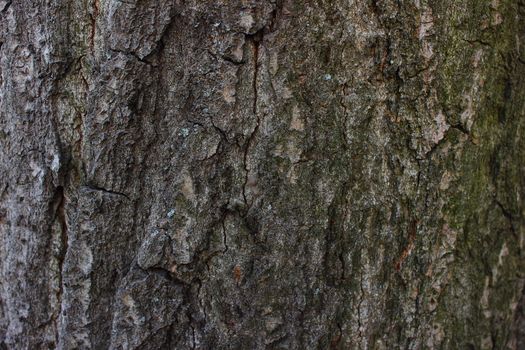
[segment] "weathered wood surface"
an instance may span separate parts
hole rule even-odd
[[[0,349],[270,349],[523,348],[525,151],[525,6],[523,0],[340,0],[324,1],[86,0],[0,1]]]

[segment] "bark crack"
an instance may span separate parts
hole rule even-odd
[[[205,307],[204,306],[203,300],[201,297],[202,286],[203,284],[201,280],[199,278],[197,281],[198,285],[197,294],[197,299],[200,309],[201,309],[204,316],[204,319],[207,320],[208,318]]]
[[[226,132],[215,124],[213,120],[213,117],[210,116],[209,118],[212,126],[220,135],[223,140],[228,144],[232,144],[228,139]]]
[[[496,204],[500,209],[503,215],[509,222],[512,234],[517,237],[517,233],[515,225],[513,216],[510,211],[506,209],[502,203],[496,198],[494,198],[494,200]]]
[[[130,56],[138,61],[148,65],[153,66],[153,65],[151,62],[147,61],[146,57],[142,58],[137,54],[135,52],[122,50],[118,49],[110,49],[110,51],[118,53],[121,53],[127,56]]]
[[[347,95],[348,84],[344,83],[342,86],[342,95],[340,100],[339,98],[339,103],[342,108],[343,108],[343,119],[344,123],[342,132],[344,141],[343,145],[345,149],[347,149],[350,143],[347,132],[348,118],[349,112],[348,114],[348,109],[344,101],[344,100]]]
[[[7,12],[7,11],[11,5],[12,4],[12,0],[10,0],[6,2],[3,9],[0,11],[3,13]]]
[[[228,245],[227,244],[227,237],[226,233],[225,222],[224,222],[226,217],[223,217],[221,221],[222,231],[223,237],[223,241],[224,249],[222,252],[223,254],[227,252],[229,249]]]
[[[89,184],[85,186],[87,188],[94,191],[98,191],[106,193],[112,195],[120,196],[124,197],[128,200],[131,200],[129,196],[126,194],[125,193],[112,190],[103,188],[92,184]]]
[[[66,200],[63,186],[58,186],[55,191],[53,201],[54,217],[53,222],[58,222],[60,229],[60,251],[57,257],[58,263],[58,280],[59,288],[56,294],[57,300],[57,308],[56,312],[52,317],[52,321],[54,322],[56,331],[55,337],[56,345],[58,346],[59,339],[58,328],[58,322],[60,315],[62,312],[62,300],[64,289],[63,283],[64,263],[69,245],[68,238],[68,230],[65,209],[65,204]]]
[[[253,97],[252,112],[256,120],[256,124],[244,146],[243,161],[245,173],[245,177],[242,191],[244,201],[248,209],[252,205],[248,203],[246,189],[248,182],[249,175],[248,160],[248,155],[250,147],[260,126],[260,118],[258,112],[258,88],[257,86],[259,74],[259,49],[260,45],[263,40],[263,34],[264,28],[253,34],[245,36],[252,46],[253,66],[254,72],[252,81]]]
[[[97,18],[99,14],[100,10],[100,6],[99,1],[101,0],[93,0],[92,7],[92,13],[90,14],[91,20],[91,29],[89,37],[89,44],[92,51],[94,50],[95,39],[96,31],[96,26]]]
[[[330,349],[337,349],[340,342],[341,342],[342,336],[342,328],[340,323],[339,322],[336,324],[337,328],[337,334],[332,340],[330,345]]]
[[[169,337],[168,341],[171,340],[169,336],[171,332],[172,323],[165,326],[159,328],[153,332],[152,332],[146,337],[137,345],[132,348],[132,349],[136,350],[138,349],[142,349],[145,344],[152,338],[165,329],[167,329],[166,332],[168,339]],[[171,345],[169,344],[168,343],[169,346],[165,348],[167,349],[171,349]]]
[[[150,273],[154,274],[177,286],[186,287],[190,286],[190,284],[181,279],[177,278],[172,272],[162,267],[149,267],[145,269],[144,269],[137,264],[138,268],[142,270],[149,274]]]
[[[361,268],[360,275],[360,292],[359,301],[357,309],[358,315],[358,333],[359,343],[363,337],[362,330],[362,326],[363,326],[361,318],[361,309],[364,299],[363,275],[363,272]]]
[[[458,124],[450,124],[450,128],[456,129],[457,130],[468,136],[470,136],[470,133],[468,129],[464,127],[461,123],[456,123]]]
[[[417,230],[418,221],[416,220],[412,220],[409,227],[408,232],[408,242],[406,246],[403,250],[400,256],[397,260],[395,264],[395,269],[399,272],[404,262],[408,257],[411,253],[413,249],[415,246],[415,242]]]
[[[477,38],[475,39],[462,38],[460,39],[472,45],[477,44],[484,46],[492,47],[492,45],[490,43]]]
[[[160,56],[165,46],[165,41],[166,37],[175,23],[175,19],[178,17],[179,13],[175,13],[171,12],[171,15],[169,21],[160,34],[159,38],[156,43],[156,47],[149,53],[143,58],[145,60],[153,55],[157,54]]]
[[[345,278],[345,273],[346,275],[345,269],[346,271],[346,266],[344,258],[344,255],[342,251],[341,251],[338,256],[339,260],[341,264],[341,272],[340,279],[342,282]]]
[[[460,123],[456,123],[458,124],[448,124],[448,127],[446,132],[442,139],[441,139],[436,143],[425,153],[423,158],[416,158],[417,161],[428,159],[430,159],[435,151],[443,144],[448,140],[447,137],[449,130],[453,129],[457,130],[467,136],[468,139],[471,143],[470,133],[468,129],[463,125]]]
[[[243,60],[238,61],[226,55],[222,55],[214,52],[209,49],[206,51],[214,58],[218,60],[223,60],[235,66],[241,66],[245,64],[246,62]]]
[[[254,96],[253,101],[253,108],[252,110],[254,115],[257,116],[257,104],[258,96],[257,85],[259,65],[258,63],[260,42],[261,43],[263,39],[263,31],[261,30],[252,35],[248,36],[252,44],[253,54],[253,60],[254,72],[252,84]]]

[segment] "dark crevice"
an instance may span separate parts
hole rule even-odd
[[[214,122],[212,117],[210,115],[210,121],[213,128],[217,131],[218,131],[221,136],[222,139],[228,144],[233,144],[228,139],[226,132],[217,126]]]
[[[118,49],[110,49],[110,51],[117,53],[121,53],[127,56],[129,56],[137,60],[138,61],[148,65],[152,65],[152,63],[147,60],[147,56],[143,58],[142,58],[137,54],[134,52],[130,51],[126,51]]]
[[[429,66],[424,66],[424,67],[417,69],[414,73],[410,74],[407,73],[406,77],[409,79],[412,79],[417,77],[421,75],[421,73],[428,71],[431,67]],[[424,95],[418,95],[412,100],[416,100],[421,97],[424,97]]]
[[[124,193],[116,191],[110,190],[91,184],[86,184],[85,187],[91,190],[96,191],[100,191],[111,195],[115,195],[124,197],[128,200],[131,200],[129,196]]]
[[[494,200],[496,204],[500,209],[503,215],[509,222],[511,231],[513,235],[517,237],[518,236],[514,221],[514,218],[511,212],[504,207],[504,206],[498,199],[494,198]]]
[[[342,339],[342,328],[340,323],[338,322],[336,326],[337,326],[337,334],[332,340],[330,344],[330,349],[335,349],[339,348],[339,345]]]
[[[7,11],[11,5],[12,4],[12,0],[9,0],[9,2],[8,0],[4,6],[4,8],[0,11],[3,13],[7,12]]]
[[[339,260],[341,264],[341,272],[340,279],[342,282],[345,278],[345,274],[346,266],[344,258],[343,252],[341,251],[338,256]]]
[[[203,302],[201,298],[201,293],[203,284],[201,280],[199,279],[197,279],[197,290],[196,294],[197,302],[199,307],[202,311],[204,316],[204,320],[206,321],[208,317],[206,311],[206,309]]]
[[[55,188],[51,205],[52,215],[51,230],[54,234],[55,225],[58,224],[58,231],[59,249],[55,257],[58,266],[57,273],[58,291],[56,292],[57,304],[56,312],[51,316],[51,320],[55,325],[55,339],[57,347],[59,341],[58,324],[62,309],[64,289],[64,265],[69,245],[68,236],[68,230],[66,210],[66,204],[65,187],[70,180],[71,162],[71,155],[69,150],[63,144],[59,130],[59,123],[57,119],[53,117],[50,121],[53,127],[54,135],[60,166],[57,173],[57,181],[59,185]]]
[[[362,331],[363,323],[362,325],[361,314],[361,310],[362,304],[364,300],[364,296],[363,277],[363,270],[362,272],[363,267],[362,266],[360,273],[360,278],[359,284],[360,292],[359,299],[357,307],[357,312],[358,320],[357,318],[358,328],[358,335],[359,341],[361,341],[363,337]]]
[[[451,124],[450,127],[451,128],[455,129],[459,131],[468,136],[470,136],[470,132],[469,131],[465,126],[460,123],[456,123],[458,124]]]
[[[499,200],[495,199],[494,198],[495,202],[502,212],[504,216],[510,220],[514,219],[513,218],[512,214],[507,210]]]
[[[147,54],[142,57],[136,53],[131,51],[127,51],[118,49],[110,49],[111,51],[116,52],[122,53],[133,57],[139,61],[146,64],[152,66],[157,67],[159,66],[150,61],[155,56],[160,57],[165,47],[166,38],[168,34],[176,22],[175,19],[179,18],[178,14],[171,15],[171,17],[167,25],[163,28],[162,32],[159,37],[154,48]]]
[[[268,28],[269,32],[271,32],[275,31],[276,27],[277,19],[280,14],[282,14],[283,2],[282,0],[277,0],[277,1],[273,10],[271,13],[270,23],[268,24]]]
[[[252,83],[253,97],[252,112],[256,120],[256,124],[244,145],[243,154],[243,161],[245,172],[245,177],[242,191],[245,204],[249,209],[250,205],[247,199],[246,188],[248,181],[249,174],[248,163],[248,152],[260,125],[260,119],[257,108],[258,102],[258,88],[257,86],[259,74],[259,49],[264,37],[264,28],[253,34],[246,35],[246,39],[250,44],[252,48],[253,62],[253,70],[254,70]]]
[[[258,96],[257,85],[259,70],[259,66],[258,62],[260,45],[264,39],[264,28],[255,33],[246,35],[246,41],[251,43],[253,52],[253,66],[254,72],[252,84],[254,96],[253,102],[253,106],[252,108],[253,114],[257,116],[257,100]]]
[[[161,267],[149,267],[146,269],[142,269],[137,263],[137,267],[143,271],[144,271],[149,274],[153,274],[158,276],[167,281],[175,285],[183,287],[188,287],[190,284],[176,277],[174,274],[167,270]]]
[[[204,124],[201,123],[197,121],[192,120],[188,120],[188,122],[192,124],[193,127],[198,126],[204,129],[205,129],[205,128]]]
[[[65,203],[66,201],[63,186],[58,186],[55,191],[52,203],[53,215],[53,223],[58,222],[60,229],[60,250],[57,257],[58,269],[58,280],[59,288],[57,292],[57,312],[53,315],[51,320],[54,322],[56,330],[55,340],[57,346],[59,341],[58,326],[58,322],[62,309],[62,300],[64,289],[63,281],[64,263],[69,245],[68,240],[68,229],[65,208]]]
[[[462,38],[462,40],[470,44],[477,44],[485,46],[491,47],[493,46],[489,43],[479,39],[470,39]]]
[[[174,322],[169,325],[168,324],[168,329],[166,333],[166,345],[167,345],[166,349],[172,349],[172,340],[174,337],[175,332],[174,331],[175,322]]]
[[[421,172],[421,160],[416,160],[418,165],[417,179],[416,182],[416,190],[419,194],[420,185],[421,181],[422,170]]]
[[[242,65],[246,63],[243,61],[236,61],[230,57],[223,55],[222,56],[218,56],[223,60],[226,61],[234,65]]]
[[[179,17],[179,13],[177,13],[173,14],[173,11],[168,23],[163,29],[162,33],[160,35],[159,39],[156,44],[156,47],[147,55],[142,59],[147,60],[150,58],[155,55],[161,55],[165,47],[165,44],[166,38],[174,25],[175,25],[176,21],[175,20]]]
[[[300,159],[291,163],[294,165],[303,164],[305,163],[318,161],[320,159],[311,158],[313,159],[307,158],[302,158]]]
[[[97,18],[100,12],[99,1],[100,0],[93,0],[92,7],[92,13],[90,14],[91,20],[91,28],[89,36],[89,45],[92,51],[94,50],[95,39],[96,33],[96,26]]]
[[[349,138],[347,132],[348,120],[349,112],[344,100],[348,95],[347,91],[348,87],[348,83],[344,83],[342,86],[342,92],[340,100],[339,98],[339,103],[342,109],[343,115],[343,122],[342,133],[343,141],[342,146],[343,146],[345,150],[347,150],[350,143]]]
[[[171,345],[168,342],[172,339],[169,338],[170,333],[170,329],[172,326],[172,324],[170,324],[155,330],[157,331],[152,332],[146,337],[137,345],[132,349],[142,349],[151,339],[157,335],[166,328],[167,340],[168,345],[165,349],[171,349]]]
[[[226,232],[225,221],[226,215],[224,215],[224,216],[221,220],[221,224],[223,237],[223,241],[224,249],[222,252],[224,255],[229,249],[229,248],[227,244],[227,236]]]
[[[343,282],[346,272],[346,264],[344,258],[345,245],[344,238],[344,220],[347,215],[348,209],[348,194],[349,190],[348,181],[341,184],[338,196],[334,198],[328,207],[328,222],[327,231],[325,235],[325,244],[323,261],[324,269],[328,286],[336,286]],[[337,266],[340,264],[340,270],[334,271],[333,266]]]
[[[525,284],[524,284],[521,291],[517,307],[513,317],[514,319],[514,324],[516,325],[513,331],[514,337],[517,341],[517,349],[525,349]]]
[[[223,60],[236,66],[240,66],[245,64],[246,62],[243,60],[238,61],[233,59],[233,58],[226,55],[221,55],[217,53],[212,52],[209,48],[207,51],[213,58]]]
[[[453,129],[457,130],[468,137],[468,140],[472,141],[470,137],[470,133],[468,129],[462,124],[460,123],[456,123],[458,124],[449,124],[449,128],[445,132],[445,134],[442,139],[441,139],[431,147],[429,151],[426,152],[423,158],[416,158],[417,161],[426,160],[431,159],[432,156],[436,151],[439,147],[447,141],[447,137],[449,130]]]
[[[396,261],[394,266],[396,271],[399,272],[404,262],[409,256],[414,248],[415,244],[416,236],[417,232],[418,220],[413,219],[410,224],[408,230],[408,241],[405,247]]]
[[[190,320],[189,325],[192,331],[192,349],[196,349],[196,341],[195,332],[195,328],[192,323],[192,319],[191,314],[188,310],[188,318],[190,318]]]

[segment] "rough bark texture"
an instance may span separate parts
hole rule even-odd
[[[0,0],[0,269],[0,349],[320,349],[525,348],[525,265],[525,2],[521,0],[222,0]]]

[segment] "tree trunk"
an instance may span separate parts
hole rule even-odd
[[[40,1],[0,0],[0,115],[0,349],[424,349],[525,349],[525,0],[233,0],[56,0]]]

